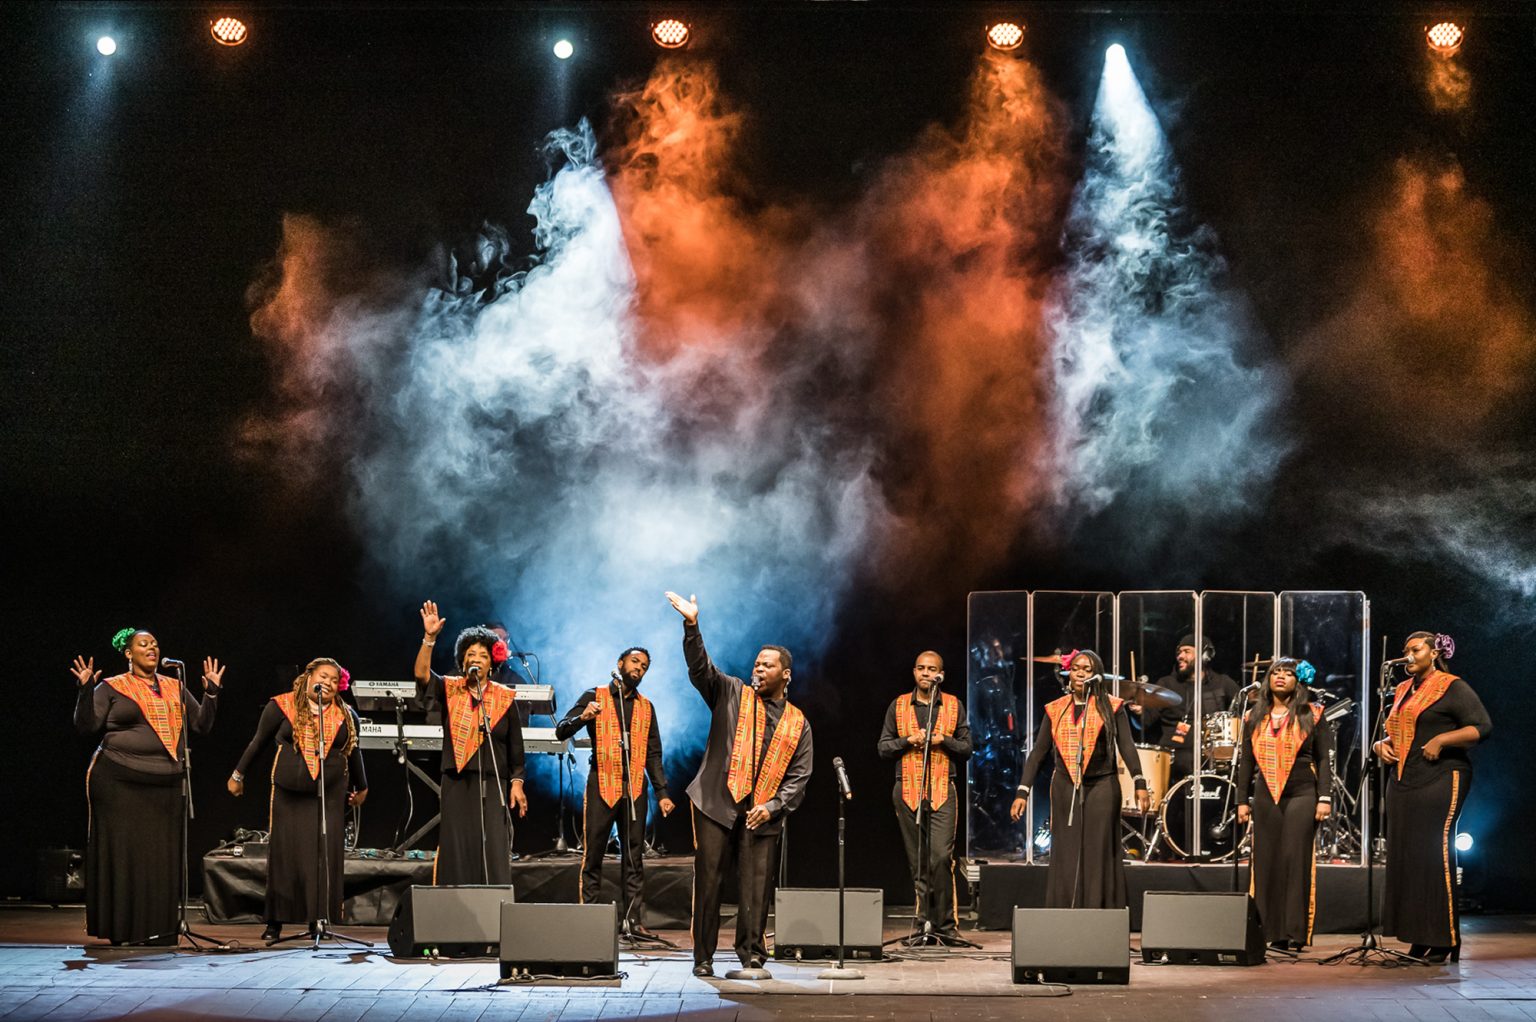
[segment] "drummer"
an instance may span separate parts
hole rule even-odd
[[[1209,639],[1203,643],[1204,657],[1198,652],[1193,635],[1185,635],[1177,645],[1174,672],[1159,679],[1157,685],[1179,696],[1178,704],[1154,710],[1132,704],[1129,709],[1141,718],[1143,729],[1143,743],[1157,745],[1174,750],[1170,784],[1193,773],[1193,748],[1199,743],[1192,730],[1194,706],[1194,675],[1197,658],[1205,664],[1202,678],[1201,717],[1227,711],[1239,693],[1239,686],[1234,680],[1210,666],[1215,650]]]

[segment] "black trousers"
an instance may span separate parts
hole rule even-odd
[[[1317,793],[1315,787],[1282,795],[1278,804],[1274,801],[1267,784],[1260,777],[1251,808],[1253,832],[1252,867],[1250,873],[1250,893],[1254,897],[1266,939],[1270,941],[1287,940],[1306,945],[1311,943],[1315,904],[1315,850]]]
[[[1390,779],[1385,808],[1386,865],[1383,904],[1383,933],[1412,944],[1446,947],[1460,945],[1456,855],[1453,843],[1458,821],[1471,786],[1470,770],[1451,770],[1422,786],[1406,787]]]
[[[629,819],[630,803],[626,793],[610,808],[601,797],[596,768],[588,773],[583,809],[583,858],[580,878],[579,901],[589,904],[601,902],[602,862],[610,834],[617,822],[622,866],[621,926],[624,920],[640,921],[642,917],[640,909],[643,884],[643,855],[647,800],[636,802],[633,823]]]
[[[909,808],[902,799],[902,786],[898,780],[893,791],[893,800],[915,889],[917,923],[919,927],[928,922],[936,933],[954,933],[958,925],[956,915],[956,885],[953,854],[957,820],[957,796],[955,784],[951,783],[948,796],[942,807],[932,808],[925,814],[926,844],[921,851],[927,861],[920,861],[920,831],[917,812]]]
[[[746,809],[741,810],[733,827],[727,828],[692,807],[695,851],[692,934],[695,963],[712,963],[718,942],[722,884],[735,858],[739,888],[734,949],[742,965],[768,960],[763,936],[779,863],[780,835],[748,830],[745,825]]]

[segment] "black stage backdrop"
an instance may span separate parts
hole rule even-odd
[[[264,784],[238,804],[222,788],[266,700],[309,655],[337,655],[360,677],[406,677],[416,647],[419,598],[453,591],[455,580],[431,565],[382,571],[345,510],[348,486],[337,474],[311,483],[299,502],[278,498],[278,471],[232,454],[240,424],[273,393],[269,361],[249,330],[246,289],[277,248],[282,214],[297,210],[362,222],[380,263],[411,267],[436,244],[459,245],[485,220],[525,237],[527,197],[545,174],[534,150],[549,128],[602,112],[615,83],[643,79],[656,58],[633,11],[600,4],[433,13],[409,8],[251,9],[254,42],[226,67],[191,10],[13,5],[5,8],[3,313],[6,626],[10,678],[0,891],[27,895],[37,850],[85,840],[84,770],[93,743],[72,732],[69,660],[78,652],[115,667],[107,637],[127,623],[153,628],[166,654],[194,663],[211,653],[231,666],[215,735],[197,742],[194,853],[265,817]],[[1464,825],[1479,841],[1468,859],[1489,908],[1531,910],[1536,896],[1524,853],[1536,839],[1531,689],[1536,558],[1531,538],[1531,370],[1528,358],[1472,370],[1431,353],[1386,401],[1297,382],[1284,400],[1297,440],[1270,489],[1216,523],[1177,525],[1182,509],[1211,502],[1209,481],[1161,498],[1172,524],[1128,555],[1138,523],[1110,507],[1082,518],[1067,542],[1021,536],[978,570],[857,575],[825,627],[826,651],[797,672],[798,697],[816,728],[818,781],[793,826],[791,880],[831,884],[835,834],[830,757],[844,757],[860,796],[850,811],[850,883],[900,888],[905,868],[889,801],[891,770],[872,753],[886,703],[906,688],[913,655],[928,646],[944,654],[953,688],[964,678],[965,593],[988,588],[1364,589],[1372,598],[1377,639],[1424,627],[1454,633],[1462,651],[1453,666],[1477,687],[1497,724],[1493,741],[1475,752],[1476,782]],[[1169,132],[1193,207],[1214,228],[1270,342],[1283,353],[1337,310],[1340,270],[1368,246],[1358,197],[1401,155],[1452,150],[1500,240],[1497,294],[1515,308],[1513,348],[1531,351],[1536,87],[1527,67],[1536,32],[1529,4],[1490,7],[1469,40],[1475,108],[1460,120],[1430,118],[1414,86],[1423,58],[1418,14],[1320,18],[1310,5],[1256,19],[1170,3],[1151,12],[1048,9],[1031,22],[1032,56],[1064,107],[1077,160],[1107,39],[1138,47],[1137,69]],[[748,163],[759,195],[837,205],[859,190],[863,168],[907,147],[931,122],[952,123],[962,102],[985,8],[789,4],[694,12],[727,39],[726,86],[753,117]],[[1432,495],[1458,491],[1488,515],[1405,530],[1359,512],[1355,535],[1319,525],[1323,505],[1367,499],[1350,483],[1364,461],[1382,470],[1376,495],[1455,517]],[[1360,418],[1407,419],[1423,398],[1477,409],[1496,442],[1359,430]],[[570,24],[593,56],[552,89],[533,37]],[[362,843],[387,844],[394,829],[399,777],[373,756],[375,783]],[[518,834],[520,852],[546,847],[554,826],[546,805]],[[676,646],[658,654],[649,687],[685,685]],[[106,70],[89,43],[110,22],[123,40],[120,58]],[[673,852],[689,847],[685,814],[661,828]],[[475,593],[458,593],[453,628],[476,616]],[[845,401],[924,401],[923,395],[847,394]],[[715,650],[739,668],[754,650]],[[1449,370],[1459,383],[1451,393],[1433,379]]]

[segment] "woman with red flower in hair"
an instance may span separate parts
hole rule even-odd
[[[316,658],[295,678],[291,691],[273,697],[264,709],[255,734],[227,782],[227,791],[238,797],[244,794],[245,773],[258,755],[276,743],[269,808],[270,837],[263,940],[278,941],[282,922],[308,922],[312,933],[318,919],[340,920],[344,883],[344,814],[347,805],[361,806],[367,795],[367,781],[358,740],[358,719],[355,711],[337,697],[350,675],[332,658]],[[318,867],[320,778],[324,777],[328,876],[322,880]]]
[[[511,876],[512,807],[520,817],[526,814],[522,729],[511,689],[490,679],[499,638],[492,630],[477,625],[460,632],[455,644],[456,673],[444,677],[431,669],[432,650],[446,623],[431,600],[420,608],[424,634],[413,671],[419,694],[428,695],[442,711],[443,738],[440,807],[440,843],[434,870],[434,884],[510,884]]]

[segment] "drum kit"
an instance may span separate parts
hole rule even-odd
[[[1122,830],[1128,857],[1146,862],[1156,857],[1222,863],[1249,855],[1249,834],[1235,820],[1239,798],[1234,776],[1242,745],[1242,714],[1237,701],[1230,710],[1202,715],[1200,731],[1202,774],[1185,776],[1170,786],[1174,751],[1158,745],[1136,744],[1139,766],[1150,796],[1150,807],[1145,813],[1138,807],[1132,776],[1124,761],[1118,765],[1121,794]],[[1142,679],[1120,679],[1122,696],[1144,710],[1176,709],[1183,704],[1180,694]],[[1347,852],[1351,837],[1348,829],[1350,794],[1335,771],[1335,804],[1345,812],[1335,812],[1336,824],[1319,835],[1324,852],[1335,856]],[[1324,706],[1324,721],[1335,722],[1352,711],[1354,702],[1314,688],[1312,697]],[[1193,855],[1193,826],[1201,827],[1201,854]],[[1241,666],[1257,673],[1270,662],[1256,659]]]

